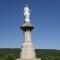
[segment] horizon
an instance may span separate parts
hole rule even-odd
[[[56,50],[60,51],[59,49],[40,49],[36,48],[39,50]],[[20,48],[0,48],[1,49],[22,49]]]

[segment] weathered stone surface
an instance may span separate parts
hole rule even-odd
[[[33,59],[34,58],[35,60],[36,57],[34,48],[32,43],[28,42],[29,43],[23,43],[21,50],[22,48],[21,53],[21,54],[20,58],[23,59],[24,57],[24,59],[28,58],[32,58]]]
[[[36,60],[36,56],[34,47],[31,40],[31,31],[34,27],[30,22],[26,22],[19,28],[23,30],[24,34],[24,41],[21,48],[20,59],[25,60]]]

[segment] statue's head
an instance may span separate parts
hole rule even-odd
[[[27,3],[26,6],[27,7],[28,7]]]

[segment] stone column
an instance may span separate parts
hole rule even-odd
[[[33,44],[31,40],[31,32],[34,27],[33,26],[30,22],[25,22],[20,28],[23,30],[24,34],[24,41],[22,45],[21,50],[20,58],[24,60],[35,60],[36,58],[35,50]]]

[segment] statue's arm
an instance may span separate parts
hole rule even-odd
[[[28,8],[29,12],[33,12],[29,9]]]
[[[26,10],[26,8],[24,8],[24,13]]]
[[[29,12],[32,12],[30,9]]]

